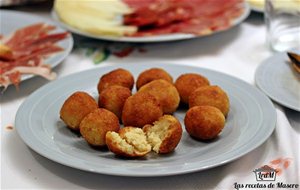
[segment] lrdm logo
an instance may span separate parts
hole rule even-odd
[[[245,189],[249,188],[251,189],[258,188],[256,189],[273,188],[278,188],[276,189],[283,188],[285,189],[290,188],[299,188],[299,184],[291,184],[280,182],[274,183],[276,182],[271,182],[276,180],[276,176],[278,172],[277,170],[267,165],[263,166],[263,167],[256,169],[253,171],[255,175],[257,183],[252,183],[240,184],[236,182],[234,184],[234,188],[238,190],[241,189]],[[268,181],[272,181],[268,183],[265,182]]]
[[[290,183],[286,183],[279,181],[280,182],[275,182],[276,178],[276,176],[280,176],[283,170],[285,170],[289,167],[291,159],[292,158],[278,158],[280,159],[272,160],[269,165],[264,165],[263,167],[256,169],[253,171],[255,175],[256,179],[256,183],[241,183],[235,182],[233,185],[235,190],[246,189],[270,189],[268,188],[275,189],[273,188],[280,189],[299,189],[299,184],[295,183],[296,184]]]
[[[256,181],[275,181],[276,179],[276,172],[277,174],[276,170],[266,165],[253,171],[254,172],[256,177]]]

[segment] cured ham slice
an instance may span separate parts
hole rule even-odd
[[[46,34],[51,31],[55,29],[55,26],[44,24],[46,23],[37,23],[17,30],[6,38],[2,39],[3,43],[10,47],[16,47],[20,44],[18,43],[23,43],[30,40],[39,38],[40,35]]]
[[[123,21],[127,25],[131,25],[138,26],[139,28],[138,32],[132,35],[137,36],[146,36],[162,34],[177,33],[190,33],[198,35],[205,35],[215,31],[224,30],[230,27],[232,21],[243,13],[243,0],[167,0],[169,1],[161,0],[124,0],[125,3],[135,11],[133,13],[125,16]]]
[[[2,49],[3,56],[0,55],[0,86],[4,86],[5,88],[10,84],[18,85],[20,81],[23,74],[29,74],[38,75],[43,77],[49,80],[53,80],[56,75],[51,70],[50,66],[43,63],[43,60],[54,54],[63,50],[64,49],[56,45],[57,42],[66,38],[70,34],[67,32],[57,33],[53,33],[55,26],[50,25],[43,23],[38,23],[17,30],[10,35],[2,37],[0,49]]]

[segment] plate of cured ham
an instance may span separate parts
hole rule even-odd
[[[70,33],[55,25],[55,23],[49,20],[29,14],[15,11],[1,10],[1,25],[0,48],[0,87],[4,87],[4,89],[11,84],[18,86],[21,81],[31,78],[36,75],[41,76],[49,80],[55,79],[56,75],[51,69],[56,66],[64,60],[71,51],[73,46],[73,39]]]
[[[97,8],[97,1],[95,1],[92,8],[87,2],[80,4],[72,4],[70,1],[68,6],[65,0],[62,4],[62,0],[56,0],[54,8],[52,12],[52,17],[64,28],[74,33],[88,37],[104,40],[127,42],[159,42],[181,40],[211,35],[223,31],[227,30],[239,24],[246,19],[250,12],[249,4],[242,0],[171,0],[167,1],[161,0],[119,0],[125,8],[117,10],[114,15],[116,15],[115,20],[101,20],[103,14],[106,15],[106,9],[101,11],[103,4],[99,1],[99,5]],[[85,20],[84,25],[77,20],[82,18]],[[75,18],[82,10],[82,17]],[[108,3],[107,7],[114,5]]]

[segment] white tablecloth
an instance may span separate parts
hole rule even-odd
[[[26,188],[35,189],[124,189],[132,190],[151,189],[235,189],[235,187],[250,184],[254,185],[246,188],[255,189],[257,183],[253,170],[265,165],[269,165],[278,169],[279,172],[275,183],[281,182],[285,184],[299,184],[299,157],[300,113],[285,108],[275,103],[278,118],[276,128],[270,138],[258,148],[235,161],[225,165],[204,171],[182,175],[166,177],[148,178],[135,178],[110,176],[85,172],[55,163],[37,154],[24,144],[14,128],[10,129],[6,126],[14,126],[15,115],[19,107],[28,96],[37,89],[49,82],[41,78],[36,77],[21,83],[19,91],[11,86],[1,97],[1,188],[6,189],[15,188],[22,189]],[[228,31],[207,37],[177,42],[153,44],[144,46],[146,53],[135,52],[124,59],[113,56],[101,64],[95,65],[90,57],[85,56],[78,50],[74,51],[65,61],[54,69],[59,78],[72,73],[101,66],[123,64],[127,62],[159,62],[171,64],[178,64],[191,65],[219,71],[232,75],[254,85],[254,71],[261,62],[272,54],[265,45],[265,28],[262,14],[252,13],[248,19],[238,26]],[[49,18],[49,8],[38,9],[34,8],[18,8],[22,10]],[[259,189],[268,189],[262,187]]]

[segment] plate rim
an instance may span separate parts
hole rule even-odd
[[[191,66],[176,65],[174,66],[197,68],[197,72],[201,71],[202,72],[208,71],[225,76],[243,83],[258,93],[261,98],[264,99],[265,103],[269,105],[268,111],[270,112],[270,117],[274,118],[272,123],[269,123],[270,127],[266,128],[268,129],[266,135],[262,138],[254,145],[252,145],[250,149],[245,150],[241,153],[239,153],[230,158],[226,159],[221,162],[215,163],[201,168],[185,169],[184,171],[174,172],[175,171],[167,172],[163,172],[159,174],[153,174],[149,173],[145,174],[123,173],[112,171],[104,171],[92,170],[85,167],[79,166],[75,166],[67,162],[63,162],[63,161],[52,156],[47,155],[45,152],[41,151],[39,147],[32,144],[28,138],[22,131],[22,119],[20,119],[20,115],[21,115],[26,105],[30,100],[30,98],[36,96],[36,94],[42,93],[49,86],[54,85],[62,80],[67,79],[72,79],[73,77],[83,73],[88,73],[94,70],[100,71],[104,67],[98,67],[100,68],[86,70],[78,73],[74,73],[61,78],[46,85],[37,90],[26,99],[19,108],[16,115],[15,120],[15,124],[17,132],[25,144],[32,149],[37,153],[57,163],[74,168],[82,170],[96,173],[117,176],[140,177],[146,177],[169,176],[183,174],[200,171],[219,166],[233,161],[247,154],[257,148],[267,140],[273,132],[276,126],[277,116],[275,108],[273,104],[268,97],[252,85],[242,80],[224,73],[212,70],[199,67]],[[113,68],[119,67],[115,65],[110,65],[106,67]],[[158,64],[162,66],[168,64]]]
[[[155,35],[162,38],[159,40],[152,38],[156,36],[146,37],[117,37],[101,35],[97,35],[82,31],[61,21],[54,8],[52,9],[51,14],[53,20],[59,25],[63,28],[70,31],[71,32],[81,36],[92,38],[99,40],[113,41],[118,42],[140,43],[149,43],[168,42],[177,41],[203,37],[209,36],[229,30],[238,25],[242,23],[250,14],[251,10],[250,5],[246,2],[244,1],[243,6],[244,4],[244,11],[242,15],[241,13],[241,16],[237,18],[232,21],[231,26],[224,30],[220,30],[212,33],[211,34],[201,35],[197,35],[185,33],[179,33],[163,35]],[[166,35],[166,38],[162,37]],[[171,37],[174,36],[173,38]]]
[[[270,60],[276,56],[278,56],[278,58],[282,60],[283,56],[287,53],[285,52],[279,52],[270,56],[261,62],[257,68],[255,72],[255,83],[259,89],[271,99],[282,106],[293,110],[296,111],[300,112],[300,107],[299,107],[292,105],[291,105],[285,101],[285,99],[278,98],[275,92],[275,95],[268,90],[269,89],[264,88],[264,85],[262,85],[262,82],[260,78],[261,74],[260,73],[266,69],[266,65],[270,64],[269,61]],[[296,51],[300,52],[300,48],[299,50],[296,49]],[[295,51],[295,50],[294,48],[292,51]],[[282,63],[280,62],[280,64],[284,64]]]
[[[52,69],[59,65],[60,64],[66,59],[73,49],[74,45],[74,40],[73,35],[70,31],[69,33],[69,37],[65,39],[68,46],[63,52],[58,52],[58,54],[53,56],[61,57],[62,58],[57,58],[57,60],[53,62],[49,63],[45,63],[50,59],[53,59],[52,55],[51,57],[44,60],[45,64],[49,65],[51,68]],[[19,16],[22,17],[22,16],[31,17],[45,23],[50,24],[56,26],[56,30],[61,30],[67,32],[67,30],[62,27],[54,21],[49,18],[41,17],[38,16],[34,14],[22,11],[10,10],[4,10],[6,9],[2,10],[1,11],[0,15],[5,14],[14,14]],[[21,82],[39,76],[37,75],[30,74],[26,74],[22,76],[21,77]],[[9,84],[10,87],[13,84]],[[1,88],[1,84],[0,86]]]

